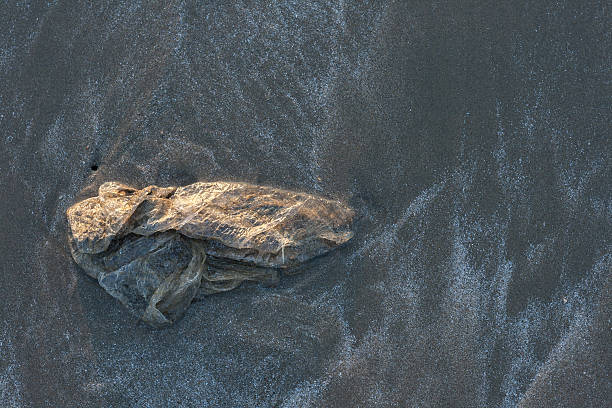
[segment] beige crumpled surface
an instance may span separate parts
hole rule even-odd
[[[138,190],[113,181],[100,186],[98,195],[75,204],[67,210],[72,254],[76,262],[108,292],[120,301],[134,314],[152,326],[166,326],[181,316],[195,297],[233,289],[247,279],[273,284],[278,278],[278,269],[291,269],[344,243],[352,237],[351,224],[355,212],[342,203],[307,194],[242,183],[218,182],[201,182],[178,188],[151,186]]]

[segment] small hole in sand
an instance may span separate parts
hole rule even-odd
[[[98,169],[98,165],[95,165],[95,164],[91,166],[91,170],[93,171],[97,171]]]

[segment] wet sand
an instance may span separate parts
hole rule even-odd
[[[608,83],[610,38],[603,2],[510,2],[506,4],[418,2],[281,2],[277,3],[171,2],[161,7],[138,2],[103,2],[80,6],[59,2],[0,6],[0,179],[2,226],[0,292],[0,398],[7,407],[244,407],[602,407],[612,399],[609,369],[612,250],[612,175]],[[169,329],[151,330],[130,315],[72,262],[67,241],[66,208],[92,194],[106,181],[119,181],[136,187],[180,185],[215,180],[251,182],[341,199],[356,210],[355,235],[348,245],[307,265],[300,274],[284,277],[275,289],[249,284],[193,304],[182,319]]]

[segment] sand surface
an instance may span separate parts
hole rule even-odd
[[[600,407],[610,402],[612,223],[609,11],[603,1],[442,2],[438,1],[339,1],[187,1],[3,2],[0,6],[0,251],[0,399],[5,407]],[[76,201],[93,195],[105,181],[118,181],[137,187],[178,185],[215,180],[251,182],[341,199],[356,209],[355,236],[345,247],[309,264],[302,274],[283,278],[275,289],[254,284],[192,304],[183,319],[166,330],[151,330],[133,318],[70,259],[65,210]]]

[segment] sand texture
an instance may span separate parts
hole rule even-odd
[[[356,1],[124,1],[66,2],[3,2],[0,6],[0,243],[0,399],[3,407],[605,407],[612,399],[610,372],[612,281],[612,166],[609,8],[604,1]],[[329,254],[299,263],[273,286],[247,280],[233,290],[208,296],[199,289],[181,318],[163,330],[154,330],[129,313],[72,259],[67,209],[94,196],[109,181],[140,191],[154,185],[163,201],[164,188],[219,182],[265,186],[324,198],[353,208],[352,238]],[[194,254],[186,234],[144,233],[125,247],[133,251],[160,247],[161,252],[143,260],[156,268],[142,289],[146,294],[168,275],[162,263],[171,256],[187,273],[180,280],[190,283],[190,262],[203,262],[224,274],[254,274],[264,280],[269,269],[208,252]],[[272,262],[282,263],[282,234],[266,248]],[[104,238],[80,247],[94,252],[107,245]],[[111,235],[121,220],[107,224]]]

